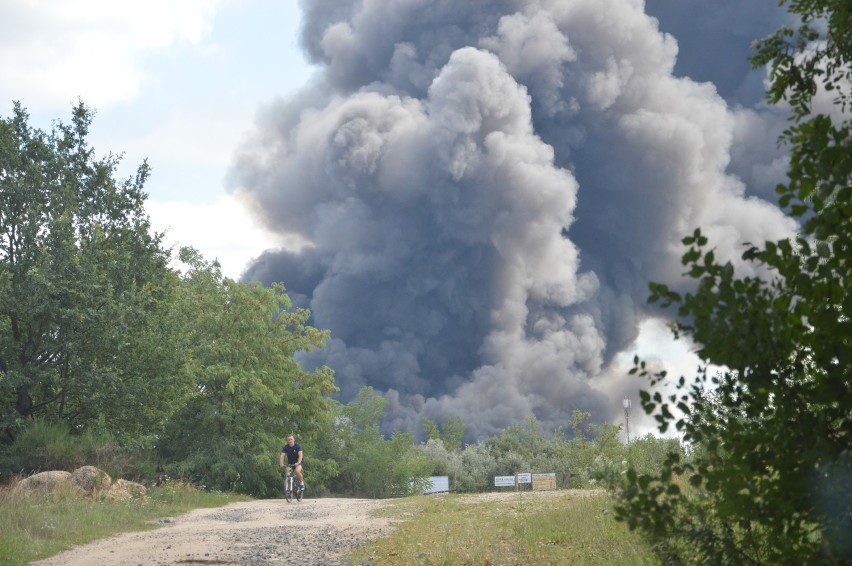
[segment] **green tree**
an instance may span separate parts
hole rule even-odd
[[[339,471],[338,477],[329,482],[329,487],[333,491],[371,497],[383,497],[412,493],[422,484],[422,480],[431,473],[431,466],[421,452],[414,447],[413,433],[396,431],[389,439],[381,432],[379,423],[384,415],[387,399],[376,393],[372,387],[361,388],[357,397],[348,404],[338,406],[338,412],[333,425],[331,434],[327,435],[322,457],[336,461]]]
[[[184,347],[188,361],[185,371],[193,384],[193,393],[170,421],[159,447],[167,470],[212,487],[266,496],[280,492],[278,458],[285,434],[293,432],[301,439],[315,433],[330,416],[331,404],[329,397],[336,390],[331,370],[323,367],[313,372],[304,372],[295,358],[296,352],[322,347],[329,334],[306,325],[310,313],[303,309],[294,309],[281,284],[264,287],[259,284],[241,283],[222,277],[218,264],[207,265],[194,250],[182,249],[180,258],[189,265],[183,280],[175,317],[184,319]]]
[[[112,154],[98,159],[86,140],[94,113],[81,102],[73,108],[71,123],[56,123],[50,133],[29,127],[27,112],[15,102],[12,117],[0,119],[0,430],[4,442],[12,442],[18,431],[35,417],[66,424],[77,432],[97,422],[122,436],[156,428],[171,408],[182,385],[173,378],[183,361],[173,347],[174,333],[163,323],[175,290],[176,276],[168,267],[169,254],[161,245],[160,236],[152,233],[143,206],[146,196],[142,189],[150,171],[144,162],[133,177],[120,181],[114,177],[121,158]]]
[[[779,186],[780,204],[801,221],[801,233],[792,239],[749,246],[743,257],[769,275],[762,277],[739,277],[730,263],[719,264],[699,229],[683,240],[688,250],[682,259],[690,277],[697,279],[697,291],[682,296],[659,284],[651,284],[651,302],[678,306],[680,321],[674,326],[675,336],[688,335],[701,346],[702,361],[725,369],[709,377],[706,365],[691,383],[680,377],[675,395],[642,392],[643,408],[656,416],[664,432],[672,423],[696,449],[690,463],[672,454],[661,474],[630,473],[619,514],[632,526],[644,529],[674,561],[767,564],[835,564],[852,562],[852,412],[852,307],[849,262],[852,257],[852,149],[849,114],[852,43],[852,9],[846,1],[792,1],[788,9],[802,19],[798,29],[785,28],[758,43],[754,64],[771,66],[770,102],[788,101],[793,109],[792,124],[781,139],[791,146],[788,184]],[[813,113],[813,96],[822,89],[835,93],[835,116]],[[633,372],[650,377],[653,385],[666,378],[665,373],[651,374],[639,360]],[[674,417],[671,407],[676,406],[686,416]]]
[[[432,420],[427,417],[422,417],[421,422],[421,427],[428,441],[429,440],[440,440],[440,429],[435,421]]]
[[[447,449],[457,451],[462,449],[462,442],[464,435],[467,430],[467,426],[461,417],[453,415],[446,418],[441,428],[441,437]]]
[[[462,447],[462,440],[468,427],[460,416],[449,416],[440,427],[433,421],[427,417],[423,417],[421,421],[421,426],[425,435],[428,440],[442,440],[445,449],[459,451]]]

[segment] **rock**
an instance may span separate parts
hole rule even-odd
[[[122,479],[118,479],[111,485],[107,495],[110,499],[118,501],[123,501],[131,499],[144,499],[147,494],[147,489],[144,485],[134,482]]]
[[[68,486],[72,475],[69,471],[47,471],[38,473],[23,479],[17,483],[14,489],[16,492],[31,493],[46,493],[52,491],[59,486]]]
[[[91,495],[96,492],[105,491],[109,490],[112,484],[112,479],[107,473],[93,466],[84,466],[77,469],[71,474],[69,480],[72,486],[77,487],[84,495]]]

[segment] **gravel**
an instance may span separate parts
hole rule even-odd
[[[215,509],[201,509],[173,519],[162,519],[152,522],[160,527],[155,530],[122,534],[75,548],[48,559],[33,563],[42,566],[106,564],[110,565],[237,564],[241,565],[296,564],[303,566],[330,566],[348,564],[345,557],[355,548],[367,541],[389,535],[393,528],[388,519],[375,516],[374,511],[387,504],[379,500],[324,498],[288,503],[283,500],[266,500],[238,503]]]

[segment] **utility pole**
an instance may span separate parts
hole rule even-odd
[[[624,413],[625,425],[625,433],[626,431],[627,445],[630,441],[629,418],[629,413],[631,404],[630,399],[624,397],[623,402]]]

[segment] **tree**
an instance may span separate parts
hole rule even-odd
[[[413,433],[396,431],[388,440],[381,432],[379,422],[384,415],[387,399],[376,393],[372,387],[366,386],[361,389],[355,399],[345,405],[340,405],[330,433],[324,443],[323,458],[336,460],[340,474],[329,483],[332,490],[371,497],[386,497],[392,495],[403,495],[413,492],[431,471],[431,466],[414,446]]]
[[[426,417],[422,417],[421,426],[428,440],[441,440],[447,449],[458,451],[462,449],[462,439],[468,427],[460,416],[449,416],[440,427],[433,421]]]
[[[193,384],[193,393],[169,422],[159,448],[166,468],[174,473],[212,487],[266,496],[280,491],[278,456],[286,434],[293,432],[300,440],[315,433],[330,416],[331,404],[330,396],[336,389],[331,371],[324,366],[313,372],[304,371],[295,358],[296,352],[322,347],[329,334],[306,325],[310,312],[304,309],[294,309],[281,284],[268,287],[223,278],[218,264],[209,265],[192,249],[182,249],[180,257],[189,267],[181,282],[181,295],[177,303],[175,320],[183,319],[183,348],[187,357],[186,376]]]
[[[462,442],[467,426],[460,416],[448,416],[441,427],[441,437],[447,449],[457,451],[462,449]]]
[[[144,162],[133,177],[120,182],[114,177],[120,156],[96,157],[86,141],[94,113],[81,102],[73,108],[71,124],[56,123],[50,133],[30,128],[26,111],[15,102],[12,117],[0,119],[0,430],[6,443],[13,441],[18,430],[36,417],[65,423],[77,431],[98,422],[121,436],[155,428],[169,411],[180,383],[172,379],[182,362],[172,346],[173,333],[162,324],[174,291],[175,275],[168,267],[169,253],[162,248],[160,236],[152,233],[143,206],[146,196],[142,189],[150,171]]]
[[[632,527],[643,528],[674,561],[764,564],[831,564],[852,562],[852,422],[852,312],[850,262],[852,255],[852,154],[849,114],[852,43],[852,20],[848,1],[791,1],[789,10],[801,18],[799,29],[784,28],[758,44],[753,63],[771,65],[770,102],[788,101],[792,109],[792,124],[781,139],[791,147],[788,183],[778,187],[781,205],[801,221],[801,233],[796,238],[749,246],[742,258],[761,266],[766,277],[739,277],[730,263],[719,264],[700,229],[683,240],[688,249],[682,260],[697,283],[696,291],[682,296],[659,284],[652,284],[650,301],[678,307],[679,320],[674,326],[675,336],[687,335],[702,346],[699,355],[705,364],[724,368],[714,375],[704,366],[691,383],[680,377],[675,395],[641,392],[643,409],[655,414],[663,432],[672,423],[697,450],[689,463],[672,454],[662,474],[641,474],[631,469],[619,513]],[[835,117],[813,113],[813,98],[820,89],[835,93]],[[665,373],[651,373],[638,358],[633,372],[650,378],[653,386],[666,378]],[[676,405],[685,416],[677,419],[669,406]]]

